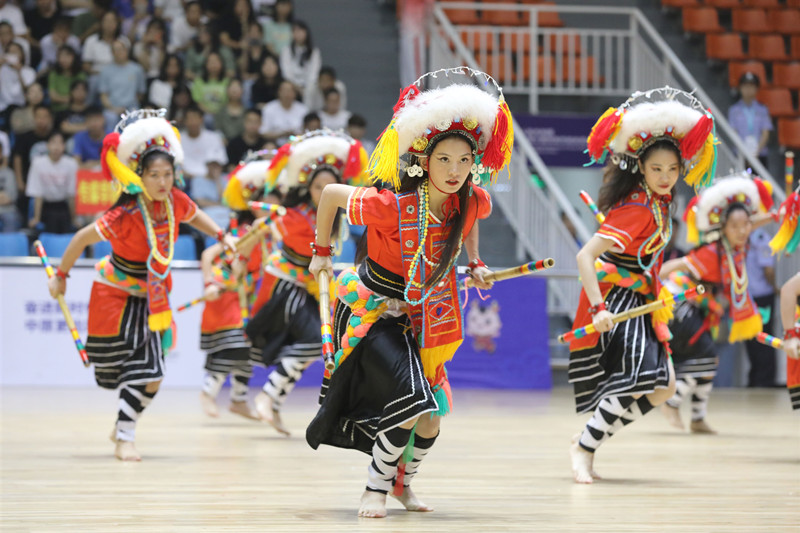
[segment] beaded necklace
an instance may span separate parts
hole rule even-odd
[[[727,240],[723,236],[722,241],[725,252],[728,265],[729,274],[731,279],[730,287],[731,301],[733,305],[736,309],[741,309],[748,303],[748,280],[747,271],[743,264],[740,276],[737,270],[734,257],[734,252]]]
[[[642,183],[648,200],[648,205],[655,218],[657,227],[653,234],[644,241],[637,253],[637,261],[640,267],[645,271],[650,270],[657,261],[663,250],[670,241],[672,233],[672,219],[663,212],[669,209],[667,202],[662,202],[659,196],[654,197],[651,190],[645,182]],[[646,265],[642,262],[643,251],[645,255],[651,255],[651,261]]]
[[[167,257],[164,257],[159,250],[157,237],[154,230],[154,225],[148,209],[142,200],[141,195],[137,195],[137,202],[144,220],[150,252],[148,260],[148,270],[158,278],[163,279],[169,274],[169,267],[174,255],[174,243],[175,239],[174,232],[175,225],[173,208],[171,200],[168,197],[164,202],[167,214],[168,228],[168,252]],[[167,267],[163,274],[156,271],[151,265],[151,259],[164,266]]]
[[[415,277],[418,270],[421,257],[426,264],[432,268],[436,268],[439,264],[432,261],[425,256],[425,244],[428,232],[429,202],[428,180],[425,180],[421,186],[421,190],[419,196],[420,203],[418,207],[418,223],[420,239],[420,244],[412,259],[407,275],[408,284],[406,286],[404,292],[404,297],[407,302],[412,305],[419,305],[426,301],[428,297],[432,294],[434,287],[425,291],[425,285],[415,281]],[[462,246],[462,241],[460,238],[458,248],[442,278],[446,277],[454,266],[460,254]],[[420,290],[422,297],[418,300],[414,300],[410,298],[409,291],[412,286]]]

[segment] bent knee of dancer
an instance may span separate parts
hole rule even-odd
[[[441,418],[440,416],[432,416],[427,413],[420,416],[416,424],[415,433],[421,437],[426,439],[436,437],[439,433]]]
[[[161,384],[161,380],[157,381],[146,383],[145,390],[148,393],[154,393],[158,391]]]

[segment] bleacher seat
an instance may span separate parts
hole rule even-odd
[[[789,148],[800,148],[800,118],[790,119],[786,118],[778,119],[778,141],[781,146]]]
[[[493,33],[482,30],[462,30],[460,33],[460,37],[469,50],[477,51],[482,50],[490,52],[495,50],[495,41]],[[510,34],[500,34],[504,37]]]
[[[557,12],[553,11],[543,11],[538,13],[538,27],[563,27],[564,23]],[[545,5],[556,6],[555,2],[546,1],[544,2],[536,2],[541,5]],[[526,21],[524,22],[527,24],[530,22]],[[522,20],[526,20],[524,16]]]
[[[211,236],[206,236],[204,240],[204,249],[206,249],[215,244],[218,242],[216,238]]]
[[[787,88],[768,88],[758,90],[757,100],[767,106],[772,117],[791,117],[797,115],[792,103],[791,93]]]
[[[561,48],[561,52],[568,55],[572,54],[577,55],[581,55],[581,42],[580,35],[576,34],[560,34],[558,35],[554,34],[550,36],[549,42],[550,52],[556,54],[558,51],[559,41]]]
[[[800,35],[796,35],[791,37],[790,52],[793,59],[800,58]]]
[[[511,50],[512,52],[528,54],[531,50],[531,35],[528,33],[515,32],[511,33],[504,33],[500,34],[500,41],[501,49],[506,50]]]
[[[741,6],[741,0],[705,0],[704,4],[707,6],[714,7],[718,9],[734,9]]]
[[[766,61],[783,61],[788,60],[783,37],[776,34],[770,34],[766,35],[752,35],[749,39],[748,52],[751,58]]]
[[[743,47],[740,33],[726,33],[724,34],[710,34],[706,36],[706,54],[709,59],[713,59],[721,61],[742,60],[746,58]]]
[[[760,87],[764,88],[769,86],[766,75],[766,71],[764,63],[759,61],[744,61],[742,62],[733,62],[729,63],[729,86],[733,88],[738,87],[739,80],[744,73],[751,72],[760,79]]]
[[[477,10],[471,9],[451,9],[447,8],[443,11],[453,25],[473,25],[480,24],[481,21]]]
[[[595,68],[594,61],[594,57],[590,56],[577,57],[572,60],[564,59],[564,82],[573,82],[577,86],[591,86],[595,84],[594,70]],[[569,67],[572,63],[572,68]]]
[[[743,0],[743,5],[747,7],[762,8],[775,8],[780,7],[779,0]]]
[[[773,30],[769,23],[766,10],[760,9],[751,9],[746,8],[742,9],[736,9],[732,11],[732,31],[752,34],[763,33],[771,33]]]
[[[196,260],[197,258],[196,246],[194,238],[189,235],[179,235],[174,246],[174,260]]]
[[[769,21],[772,31],[787,35],[800,35],[800,9],[779,9],[775,10],[771,10],[768,14]],[[800,57],[795,57],[799,59]]]
[[[74,234],[57,234],[44,232],[39,235],[39,239],[44,247],[45,251],[50,258],[59,258],[63,256],[63,254]],[[85,257],[85,251],[81,253],[80,257]]]
[[[791,89],[800,89],[800,62],[793,63],[776,63],[773,67],[773,77],[774,85],[780,87],[785,87]]]
[[[662,0],[660,4],[664,7],[673,8],[677,9],[691,7],[699,7],[701,4],[699,0]]]
[[[107,241],[100,241],[100,242],[93,244],[93,256],[95,259],[99,259],[107,255],[111,254],[112,249],[110,243]]]
[[[18,232],[14,233],[0,233],[0,257],[29,256],[29,246],[27,236],[23,233]]]
[[[520,12],[516,11],[510,11],[486,9],[483,13],[482,19],[485,23],[500,26],[518,26],[524,24],[523,20],[520,16]]]
[[[720,33],[724,32],[724,28],[720,24],[717,9],[712,7],[702,7],[698,8],[684,8],[682,16],[683,29],[686,33],[698,33],[702,34],[709,33]]]

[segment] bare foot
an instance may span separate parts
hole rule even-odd
[[[692,433],[707,434],[717,434],[717,431],[711,428],[704,419],[702,420],[692,421],[690,425],[690,430]]]
[[[115,455],[119,460],[136,462],[141,461],[141,457],[138,452],[134,444],[135,442],[118,440],[116,442]]]
[[[202,408],[206,415],[213,418],[217,418],[219,415],[219,413],[215,398],[210,396],[204,392],[201,391],[200,396],[200,401]]]
[[[230,405],[229,410],[231,412],[252,420],[261,420],[261,418],[257,412],[251,407],[247,401],[242,401],[238,402],[232,401]]]
[[[402,494],[396,497],[392,491],[392,496],[398,500],[408,511],[421,512],[430,512],[434,510],[433,508],[427,505],[418,499],[410,487],[404,487]]]
[[[267,394],[262,391],[256,397],[254,401],[256,410],[261,420],[265,421],[274,427],[278,432],[290,437],[290,433],[288,430],[283,424],[278,410],[274,409],[272,400]]]
[[[661,412],[664,416],[669,424],[673,427],[682,431],[685,431],[685,427],[680,417],[679,409],[671,406],[666,403],[663,403],[660,408]]]
[[[361,504],[358,513],[358,517],[373,518],[383,518],[387,515],[386,506],[386,495],[382,493],[366,490],[361,497]]]
[[[570,453],[574,478],[576,483],[585,484],[592,484],[594,478],[592,469],[594,454],[587,451],[579,445],[580,434],[576,434],[572,439],[572,443],[570,449]]]

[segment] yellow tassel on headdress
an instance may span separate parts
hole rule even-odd
[[[507,120],[507,132],[503,143],[504,167],[510,164],[514,141],[514,132],[513,119],[509,107],[501,95],[502,102],[500,107]]]
[[[170,326],[172,322],[172,314],[170,310],[150,314],[148,318],[148,325],[150,330],[153,331],[158,332],[167,330]]]
[[[242,188],[241,182],[234,176],[229,179],[223,194],[223,200],[226,202],[227,206],[234,210],[241,211],[249,209],[246,203],[243,199]]]
[[[289,158],[287,157],[279,161],[275,166],[268,169],[265,184],[265,190],[269,191],[270,190],[274,189],[276,183],[280,174],[288,163]]]
[[[708,135],[700,152],[700,157],[696,164],[688,173],[685,178],[686,183],[696,189],[699,187],[707,185],[710,180],[714,177],[716,157],[716,150],[715,145],[719,143],[714,137],[713,132]]]
[[[110,171],[116,180],[121,184],[123,189],[126,189],[132,185],[139,188],[148,200],[151,199],[143,185],[141,178],[127,166],[120,161],[114,149],[109,149],[106,154],[106,162]]]
[[[392,184],[396,191],[400,186],[400,181],[397,169],[399,157],[399,139],[398,134],[394,127],[394,118],[381,136],[379,141],[369,160],[369,167],[373,182],[379,181]]]
[[[758,333],[762,331],[763,327],[762,319],[760,313],[757,312],[747,319],[732,322],[729,333],[728,342],[731,343],[748,340],[754,338]]]
[[[691,209],[686,215],[686,224],[687,234],[686,239],[689,244],[693,244],[695,245],[699,243],[699,233],[696,222],[696,213],[695,209]]]
[[[769,243],[769,245],[773,255],[783,251],[786,249],[790,241],[793,237],[799,220],[786,217],[783,221],[777,233]]]
[[[426,378],[432,380],[436,378],[438,368],[453,358],[455,353],[462,341],[461,340],[432,348],[421,348],[420,351],[421,360]]]

